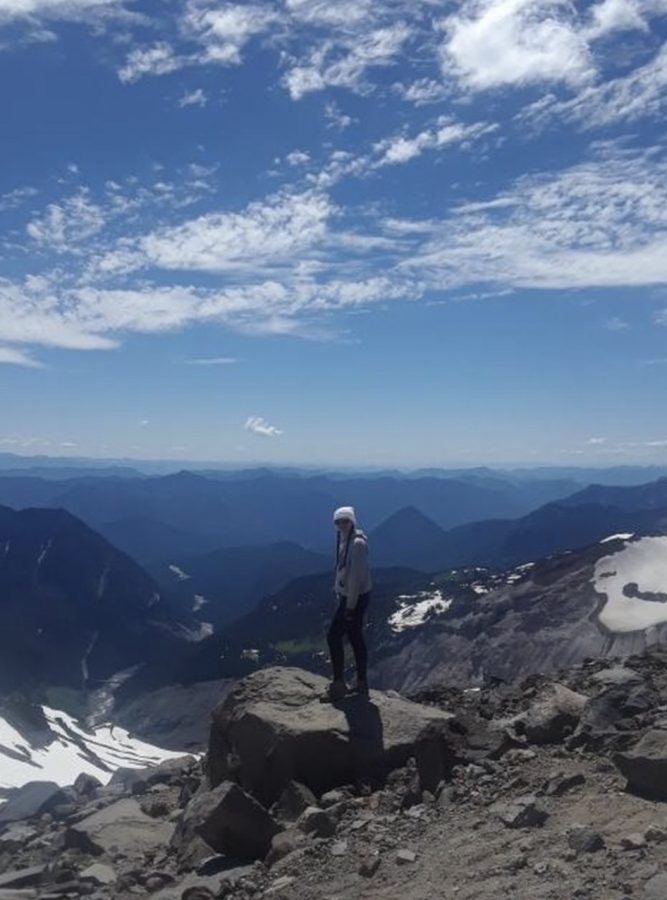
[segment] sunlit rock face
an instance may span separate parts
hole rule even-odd
[[[537,672],[552,672],[590,657],[628,656],[667,640],[667,537],[662,535],[633,537],[631,533],[617,533],[579,551],[561,554],[471,584],[474,595],[447,605],[432,584],[430,593],[417,593],[410,599],[400,596],[388,624],[403,643],[375,664],[374,675],[381,686],[415,691],[439,681],[469,685],[483,682],[488,677],[512,678]]]

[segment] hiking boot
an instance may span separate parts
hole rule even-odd
[[[357,679],[356,683],[353,689],[352,688],[353,692],[359,695],[369,697],[369,691],[368,682],[365,680]]]
[[[321,699],[322,702],[335,702],[344,699],[349,691],[344,681],[334,680],[329,685],[326,692]]]

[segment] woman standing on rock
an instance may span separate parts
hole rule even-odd
[[[368,695],[367,670],[367,650],[363,634],[364,618],[370,597],[371,579],[366,535],[357,528],[355,510],[350,505],[336,509],[333,519],[337,534],[336,549],[335,590],[338,606],[327,635],[333,672],[333,680],[329,687],[328,699],[337,700],[346,695],[347,689],[344,679],[344,655],[343,638],[346,634],[354,652],[357,677],[355,692]]]

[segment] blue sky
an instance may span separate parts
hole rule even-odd
[[[244,3],[180,0],[149,4],[130,0],[0,0],[0,331],[1,449],[19,453],[371,465],[666,462],[667,452],[667,169],[664,120],[667,103],[667,0],[596,0],[576,5],[556,0],[336,0],[272,0]]]

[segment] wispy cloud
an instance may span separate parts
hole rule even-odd
[[[38,244],[59,251],[67,250],[71,252],[81,243],[101,231],[104,225],[104,218],[101,208],[91,200],[87,191],[81,190],[59,204],[50,204],[42,216],[34,218],[27,226],[27,235]]]
[[[413,31],[405,24],[401,22],[335,41],[327,40],[316,46],[307,57],[294,64],[285,75],[284,82],[293,100],[300,100],[307,94],[321,91],[328,87],[343,87],[360,93],[367,87],[366,76],[369,69],[389,66],[395,61]]]
[[[622,76],[584,87],[572,99],[562,100],[552,94],[548,94],[531,104],[520,114],[519,119],[539,127],[558,120],[564,120],[575,124],[583,130],[590,130],[620,123],[654,118],[662,114],[667,106],[667,45],[663,45],[650,60],[643,65]]]
[[[630,327],[628,322],[620,317],[616,316],[610,318],[605,321],[605,329],[616,332],[621,332],[626,330]]]
[[[231,357],[215,357],[211,358],[202,358],[185,360],[185,363],[189,365],[202,366],[226,366],[238,363],[238,359]]]
[[[208,97],[204,90],[199,88],[185,94],[177,101],[180,108],[195,106],[202,108],[206,106],[208,101]]]
[[[23,351],[12,347],[0,346],[0,365],[4,364],[21,366],[31,368],[43,368],[42,363]]]
[[[497,130],[498,125],[480,122],[468,125],[453,120],[448,117],[441,117],[433,128],[426,129],[413,136],[400,135],[383,140],[375,145],[374,149],[378,157],[370,165],[375,168],[404,163],[416,158],[426,151],[442,149],[451,146],[462,146]]]
[[[475,282],[491,283],[505,287],[571,288],[663,284],[667,282],[667,167],[664,152],[654,148],[634,153],[602,149],[592,160],[552,174],[520,177],[512,188],[482,204],[460,208],[458,216],[430,225],[431,234],[401,266],[420,275],[425,281],[445,287]]]
[[[276,437],[281,435],[285,432],[275,426],[268,423],[263,417],[255,416],[251,416],[245,421],[244,429],[262,437]]]

